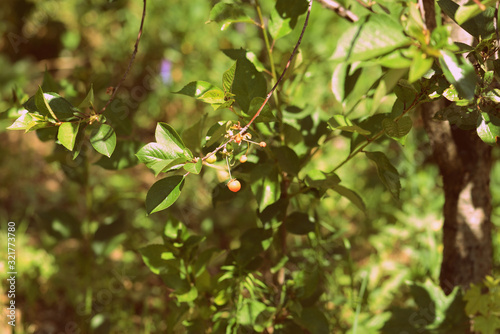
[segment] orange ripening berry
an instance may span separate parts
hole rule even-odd
[[[242,140],[242,136],[240,134],[236,134],[235,139],[234,139],[237,144],[241,144]]]
[[[239,160],[241,163],[245,163],[247,160],[247,156],[246,155],[242,155]]]
[[[233,179],[229,181],[227,185],[230,191],[234,192],[238,192],[241,188],[241,184],[238,180],[234,179]]]
[[[259,145],[260,147],[264,148],[268,145],[264,142],[260,142]]]

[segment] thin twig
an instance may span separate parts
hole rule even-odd
[[[355,22],[359,20],[358,16],[347,9],[341,5],[337,2],[332,0],[315,0],[319,3],[323,5],[323,7],[324,7],[333,11],[343,18],[344,18],[351,22]]]
[[[260,114],[264,107],[267,103],[277,87],[282,80],[294,57],[299,47],[307,26],[312,6],[313,0],[309,0],[309,4],[303,28],[300,35],[296,45],[281,75],[268,94],[262,105],[246,126],[244,126],[238,134],[242,134],[246,132],[250,126],[254,121]]]
[[[138,46],[142,35],[143,27],[145,19],[146,11],[146,0],[143,0],[143,9],[141,21],[139,30],[132,55],[128,65],[127,69],[119,82],[113,91],[113,92],[110,98],[103,108],[101,109],[100,114],[102,114],[110,104],[112,102],[116,95],[118,90],[125,80],[131,68],[133,62],[135,58],[138,51]]]

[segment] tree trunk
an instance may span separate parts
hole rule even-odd
[[[485,276],[491,272],[492,264],[491,218],[491,199],[489,186],[491,166],[491,147],[481,141],[474,130],[470,131],[462,130],[446,122],[432,120],[436,111],[442,107],[442,101],[437,101],[423,106],[422,114],[425,128],[430,140],[434,156],[439,168],[443,181],[445,200],[443,211],[444,218],[443,233],[443,258],[440,274],[440,284],[445,293],[449,294],[455,286],[468,287],[470,283],[480,282]]]
[[[481,141],[475,130],[463,130],[446,122],[433,120],[434,114],[445,106],[442,99],[434,102],[427,103],[422,106],[422,115],[425,129],[429,137],[434,156],[439,168],[443,181],[445,200],[443,211],[444,218],[443,233],[443,258],[440,274],[440,285],[445,293],[449,294],[455,286],[466,288],[472,283],[477,283],[483,280],[486,275],[490,274],[492,266],[491,211],[491,198],[489,185],[492,160],[491,155],[491,147]],[[436,26],[434,0],[423,0],[421,4],[428,31],[432,31]],[[452,39],[470,44],[470,35],[463,35],[465,31],[455,24],[452,30]]]

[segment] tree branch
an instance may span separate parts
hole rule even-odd
[[[133,62],[135,58],[138,51],[138,46],[142,35],[143,27],[145,19],[146,11],[146,0],[143,0],[143,9],[141,21],[139,30],[137,38],[134,46],[134,50],[131,57],[130,61],[129,61],[127,69],[119,82],[113,91],[112,95],[108,101],[99,113],[102,114],[114,99],[118,90],[125,80],[131,68]]]
[[[359,20],[358,16],[347,9],[345,8],[337,2],[332,0],[315,0],[319,3],[324,7],[333,11],[339,15],[340,16],[346,19],[351,22],[355,22]]]

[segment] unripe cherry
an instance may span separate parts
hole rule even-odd
[[[263,148],[265,148],[267,146],[266,142],[263,142],[263,141],[259,143],[259,146]]]
[[[213,163],[217,161],[217,158],[215,154],[214,154],[210,155],[210,156],[206,158],[206,162],[209,163]]]
[[[245,163],[247,160],[247,156],[246,155],[242,155],[239,160],[241,163]]]

